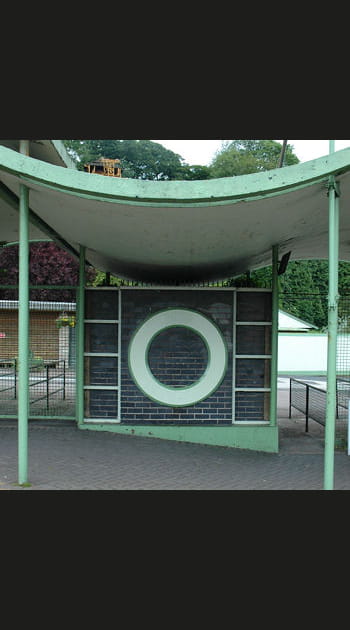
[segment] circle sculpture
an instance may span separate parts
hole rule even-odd
[[[212,394],[222,382],[227,368],[227,348],[223,337],[217,326],[205,316],[195,311],[188,309],[176,308],[161,311],[147,318],[136,330],[130,342],[128,359],[131,376],[138,387],[147,397],[163,405],[174,407],[181,407],[194,405]],[[166,385],[157,380],[150,370],[148,356],[151,343],[158,334],[165,329],[175,327],[185,327],[198,334],[204,342],[207,348],[208,357],[207,366],[201,377],[194,383],[188,386],[180,387],[174,387]]]

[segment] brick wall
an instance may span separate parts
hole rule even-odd
[[[208,424],[231,423],[232,413],[232,293],[223,291],[177,290],[127,290],[122,293],[122,354],[121,369],[122,381],[121,414],[124,423],[144,422],[194,424],[203,423]],[[226,342],[228,353],[228,369],[221,384],[215,392],[205,400],[188,407],[171,407],[152,401],[139,390],[130,376],[127,359],[130,340],[136,328],[150,315],[161,310],[178,307],[195,310],[212,320],[219,328]],[[151,345],[149,352],[149,363],[151,371],[161,383],[171,386],[187,386],[196,381],[201,377],[207,365],[207,350],[202,340],[196,333],[181,327],[169,329],[159,334]]]
[[[85,390],[84,394],[85,416],[87,418],[99,418],[107,420],[116,419],[118,412],[118,392],[110,390]]]
[[[234,347],[236,355],[262,355],[271,353],[271,327],[259,322],[271,322],[271,292],[237,292],[236,327],[234,323],[234,290],[185,290],[137,289],[122,289],[121,317],[120,378],[121,383],[120,406],[122,424],[231,424],[234,403],[236,420],[245,421],[268,419],[269,403],[269,392],[236,391],[233,404],[232,388],[270,388],[270,359],[233,357]],[[190,309],[203,315],[218,327],[225,341],[227,349],[227,370],[221,383],[214,392],[205,399],[190,406],[174,407],[152,400],[136,386],[129,369],[128,358],[129,345],[136,329],[152,315],[164,310],[175,308]],[[196,332],[181,326],[167,328],[154,337],[148,351],[148,366],[154,377],[166,386],[183,388],[198,381],[206,369],[208,362],[208,350],[202,338]],[[118,324],[100,324],[87,323],[85,327],[85,352],[118,352]],[[108,386],[118,383],[118,359],[114,357],[91,357],[85,357],[85,385]],[[91,390],[85,391],[86,417],[112,419],[118,417],[118,392],[109,390]],[[113,319],[118,312],[118,291],[92,292],[88,291],[86,317],[106,319]],[[233,379],[233,363],[236,374]]]
[[[121,405],[123,422],[169,422],[185,424],[230,424],[232,420],[233,297],[232,291],[156,291],[123,291],[122,306],[122,390]],[[225,340],[228,352],[228,364],[226,374],[221,384],[213,394],[204,400],[191,406],[182,408],[169,407],[150,400],[136,387],[129,373],[127,362],[127,352],[131,337],[136,328],[151,314],[167,308],[178,307],[192,309],[208,317],[219,327]],[[207,365],[207,349],[198,335],[183,328],[173,328],[159,334],[151,345],[149,353],[149,366],[155,377],[167,386],[182,386],[189,385],[200,378]],[[237,304],[237,317],[242,321],[269,321],[271,314],[271,297],[269,293],[240,293]],[[236,387],[269,387],[269,362],[259,359],[236,359]],[[265,354],[269,350],[271,329],[264,326],[239,326],[238,331],[239,339],[236,350],[237,354]],[[263,419],[266,408],[266,393],[240,392],[236,399],[236,413],[239,420]]]

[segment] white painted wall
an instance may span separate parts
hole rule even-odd
[[[279,333],[278,338],[278,373],[282,374],[299,373],[299,374],[306,373],[319,374],[326,373],[327,369],[327,334],[289,333]]]

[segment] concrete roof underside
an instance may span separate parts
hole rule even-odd
[[[16,150],[0,145],[0,241],[18,242],[18,200],[20,183],[29,187],[30,239],[52,238],[74,253],[79,252],[79,245],[85,246],[87,261],[102,271],[107,271],[122,278],[147,282],[208,281],[227,278],[271,264],[271,248],[278,244],[280,256],[291,251],[291,259],[328,259],[328,224],[329,218],[328,184],[330,175],[334,175],[340,191],[340,235],[339,260],[350,260],[350,148],[309,162],[255,174],[209,180],[157,182],[104,177],[61,167],[19,154]]]
[[[28,155],[36,159],[56,165],[76,169],[76,165],[68,154],[64,145],[60,140],[29,140],[29,151]],[[0,145],[10,148],[16,151],[19,151],[20,145],[20,140],[0,140]]]

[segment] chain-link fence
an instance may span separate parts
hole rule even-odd
[[[337,349],[337,409],[336,438],[340,444],[347,444],[348,411],[348,407],[350,399],[350,294],[340,296],[338,304],[338,322]]]
[[[75,353],[76,343],[76,293],[75,289],[70,291],[72,301],[64,302],[57,300],[58,290],[51,288],[48,292],[48,299],[44,301],[30,300],[29,307],[29,416],[37,418],[65,418],[73,419],[75,415],[76,359]],[[17,417],[18,392],[20,385],[18,374],[19,363],[18,352],[18,299],[8,300],[0,300],[0,418]]]
[[[345,447],[347,443],[348,415],[348,406],[350,398],[350,295],[340,295],[338,305],[338,321],[336,379],[337,387],[335,435],[336,446]],[[309,418],[324,426],[326,417],[327,385],[327,378],[319,378],[319,374],[310,375],[290,378],[289,417],[291,417],[294,410],[301,412],[305,417],[305,429],[309,428]],[[297,294],[293,296],[289,294],[282,308],[290,308],[291,313],[295,315],[302,313],[312,312],[312,309],[307,307],[312,303],[313,296],[305,294]],[[327,302],[327,294],[318,294],[317,298],[325,305]],[[326,326],[321,331],[327,333]],[[315,382],[318,378],[320,382]]]
[[[40,418],[75,419],[76,378],[76,289],[65,290],[66,301],[59,300],[62,293],[59,289],[52,288],[47,290],[46,299],[40,301],[31,298],[37,295],[30,290],[30,377],[29,384],[30,418]],[[0,418],[17,417],[18,390],[20,385],[18,375],[18,294],[14,293],[14,299],[0,299]],[[340,296],[338,305],[339,319],[337,350],[337,398],[336,443],[345,445],[347,440],[348,402],[350,398],[350,294]],[[313,376],[293,376],[290,396],[291,414],[296,410],[324,425],[326,413],[326,377],[323,384],[312,382]],[[301,294],[288,295],[288,311],[306,321],[307,306],[313,299],[313,295]],[[284,299],[282,308],[287,311],[287,303]],[[323,302],[327,299],[326,295],[322,295]]]

